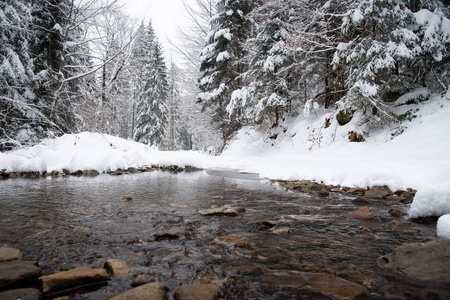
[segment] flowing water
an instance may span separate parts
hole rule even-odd
[[[370,204],[375,216],[370,220],[358,220],[342,216],[359,208],[350,197],[341,196],[334,200],[290,193],[266,180],[256,180],[252,174],[226,174],[219,170],[174,174],[160,171],[120,176],[101,175],[94,178],[80,177],[5,180],[0,182],[0,244],[7,244],[21,250],[23,254],[22,260],[38,261],[44,275],[81,266],[102,268],[106,259],[117,258],[128,262],[138,274],[149,274],[169,287],[169,299],[173,298],[174,290],[181,284],[197,281],[221,283],[227,299],[316,299],[317,295],[309,297],[294,289],[280,288],[266,276],[262,276],[265,270],[290,270],[319,272],[333,274],[368,287],[374,298],[379,298],[384,285],[402,286],[386,276],[376,263],[377,257],[391,252],[398,246],[407,242],[416,242],[436,234],[432,225],[414,224],[411,231],[401,232],[393,230],[396,222],[408,222],[406,217],[392,217],[384,200]],[[132,278],[113,278],[107,285],[90,292],[73,294],[74,299],[102,299],[129,289]],[[244,206],[247,212],[236,216],[201,216],[198,211],[215,205]],[[245,247],[234,247],[212,244],[214,238],[232,234],[244,237],[254,244]],[[276,222],[290,231],[283,234],[274,234],[261,224],[263,220]],[[170,239],[154,237],[156,232],[175,231],[179,237]],[[123,195],[132,195],[133,201],[122,201]]]

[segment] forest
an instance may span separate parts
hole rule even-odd
[[[356,113],[360,118],[358,131],[352,141],[362,140],[371,130],[400,121],[407,116],[395,114],[392,109],[396,100],[406,93],[421,88],[427,91],[408,101],[425,102],[431,93],[446,93],[450,85],[450,10],[448,1],[432,0],[343,0],[313,1],[291,0],[197,0],[183,2],[192,25],[179,28],[179,41],[171,41],[173,48],[185,59],[180,63],[167,61],[150,21],[135,20],[125,14],[123,4],[117,1],[75,0],[2,0],[0,6],[0,149],[4,151],[23,146],[33,145],[45,138],[86,131],[105,133],[144,143],[162,150],[200,150],[218,155],[242,126],[255,126],[272,138],[286,130],[284,120],[289,117],[324,109],[334,112],[339,123],[345,123]]]

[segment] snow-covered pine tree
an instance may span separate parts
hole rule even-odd
[[[395,119],[386,103],[394,100],[404,93],[416,87],[425,86],[425,78],[445,57],[449,57],[448,47],[450,46],[450,26],[444,26],[449,22],[443,11],[438,8],[443,6],[439,1],[426,1],[428,8],[438,9],[433,12],[424,8],[425,2],[420,5],[423,9],[413,14],[409,6],[417,1],[364,0],[351,3],[348,13],[344,16],[342,25],[343,41],[338,46],[332,62],[334,71],[344,73],[347,95],[339,102],[342,109],[362,111],[373,124],[380,124],[380,121],[394,121]]]
[[[248,54],[249,70],[242,76],[245,86],[238,90],[233,91],[230,102],[227,107],[227,112],[232,115],[240,111],[243,118],[254,123],[260,123],[265,118],[271,118],[270,125],[277,124],[284,111],[288,106],[291,94],[290,85],[294,80],[295,71],[293,67],[294,57],[286,44],[293,30],[291,22],[291,11],[296,6],[290,1],[267,1],[266,3],[254,9],[250,15],[255,25],[255,36],[247,41],[251,49]]]
[[[133,48],[132,62],[131,65],[135,89],[136,101],[136,122],[134,130],[134,138],[136,141],[162,148],[166,147],[167,141],[167,136],[166,131],[169,112],[166,102],[169,95],[169,85],[167,81],[167,69],[162,54],[161,47],[156,37],[151,22],[146,26],[141,26]]]
[[[229,136],[239,128],[240,111],[229,117],[226,111],[232,92],[242,87],[242,82],[239,76],[246,71],[246,64],[242,61],[247,52],[245,44],[250,32],[250,22],[248,15],[253,7],[253,0],[218,0],[217,5],[218,13],[212,17],[210,21],[211,29],[206,38],[207,46],[201,51],[201,63],[200,70],[202,73],[199,79],[199,86],[202,92],[198,97],[198,102],[203,104],[203,109],[210,108],[214,109],[213,121],[221,129],[224,142],[228,139]]]
[[[31,5],[26,1],[11,1],[0,1],[0,150],[5,150],[21,144],[25,142],[33,142],[32,137],[39,133],[42,134],[43,130],[42,126],[46,121],[46,117],[41,113],[41,108],[37,102],[33,89],[34,71],[33,59],[30,55],[30,41],[32,37],[31,26]]]

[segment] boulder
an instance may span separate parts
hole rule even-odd
[[[41,298],[41,293],[38,289],[32,288],[22,288],[20,289],[15,289],[2,292],[0,292],[0,300],[11,300],[15,299],[26,300],[40,300]]]
[[[417,243],[406,244],[396,248],[394,252],[383,256],[378,259],[378,265],[392,272],[394,276],[412,283],[424,286],[446,288],[448,292],[450,285],[450,240],[438,240],[427,244]]]
[[[104,267],[112,276],[117,277],[128,277],[134,275],[134,272],[128,265],[125,261],[118,259],[110,259],[105,262]]]
[[[203,210],[200,210],[197,212],[203,216],[226,215],[229,216],[235,216],[239,214],[240,213],[244,213],[246,208],[242,207],[233,207],[226,205],[226,206],[214,208],[207,209]]]
[[[364,195],[366,197],[382,199],[392,194],[392,191],[386,186],[373,186],[373,187],[366,191]]]
[[[42,274],[41,269],[37,265],[37,263],[29,261],[10,261],[0,263],[0,290],[17,287],[28,287],[37,284],[39,276]]]
[[[12,248],[4,245],[0,247],[0,262],[11,261],[15,260],[19,260],[21,255],[20,251],[18,249]]]
[[[135,287],[140,286],[145,284],[150,283],[155,281],[155,278],[153,276],[144,274],[140,274],[132,281],[131,286]]]
[[[86,267],[79,267],[74,269],[57,273],[51,275],[45,276],[40,277],[44,293],[54,292],[88,284],[101,282],[106,281],[111,279],[105,269],[93,269]]]
[[[132,289],[111,297],[106,298],[109,300],[166,300],[166,295],[167,287],[161,283],[157,282],[152,282],[136,287]]]
[[[365,286],[329,274],[308,272],[286,271],[268,271],[263,274],[263,279],[276,284],[283,288],[293,288],[310,292],[310,293],[327,296],[332,298],[341,300],[356,299],[371,299],[370,293]]]
[[[223,294],[219,286],[214,284],[186,284],[178,287],[175,292],[174,297],[175,300],[200,300],[198,299],[207,300],[217,300],[223,297]]]
[[[373,217],[373,215],[368,206],[364,206],[353,212],[345,214],[343,215],[345,216],[353,218],[362,219],[369,219]]]
[[[222,236],[216,237],[212,242],[212,244],[224,245],[227,246],[234,247],[249,248],[254,246],[254,243],[250,242],[247,238],[231,234],[232,235]]]

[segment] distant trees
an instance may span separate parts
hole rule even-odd
[[[136,102],[136,121],[134,135],[134,139],[139,142],[164,148],[167,144],[167,135],[166,131],[169,114],[167,103],[169,96],[169,84],[167,80],[167,69],[162,54],[161,47],[156,37],[150,22],[146,27],[142,25],[139,29],[137,38],[133,47],[131,62],[133,78],[133,84],[135,92]]]

